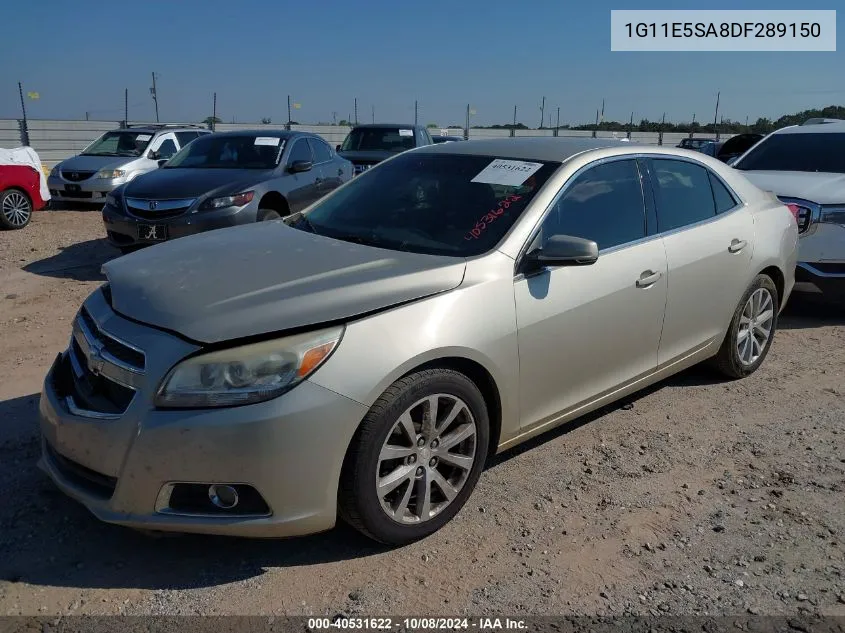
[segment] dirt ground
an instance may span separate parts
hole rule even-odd
[[[699,367],[500,457],[485,473],[467,507],[443,531],[420,543],[394,550],[377,547],[344,526],[322,535],[283,541],[257,541],[191,536],[157,539],[98,522],[81,506],[59,494],[35,466],[38,451],[36,411],[41,382],[54,356],[66,346],[74,313],[87,294],[102,282],[100,264],[119,254],[105,243],[97,211],[39,212],[26,230],[0,233],[0,609],[0,615],[124,614],[474,615],[495,614],[845,614],[845,311],[811,294],[796,294],[782,319],[771,353],[761,370],[744,381],[724,382]]]

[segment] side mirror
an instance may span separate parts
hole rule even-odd
[[[160,156],[159,152],[155,150],[151,150],[148,154],[148,158],[152,160],[157,160],[161,157]]]
[[[337,144],[335,147],[335,151],[338,152],[341,150],[341,144]]]
[[[595,263],[599,256],[597,242],[577,237],[562,235],[553,235],[544,242],[543,246],[527,253],[524,260],[529,271],[535,271],[547,267],[572,266],[590,265]]]
[[[310,161],[298,160],[300,161],[294,161],[289,167],[289,171],[292,173],[300,173],[310,171],[314,164]]]

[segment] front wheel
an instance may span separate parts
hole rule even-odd
[[[447,369],[428,369],[411,374],[393,384],[375,403],[361,424],[348,450],[342,472],[338,499],[341,518],[366,535],[385,544],[398,545],[412,542],[434,533],[452,519],[467,501],[479,478],[487,457],[490,425],[484,398],[476,385],[463,374]]]
[[[779,306],[779,299],[776,287],[771,278],[765,275],[758,275],[740,300],[723,343],[714,360],[716,368],[722,373],[731,378],[741,378],[749,375],[758,369],[769,352],[777,325]]]
[[[12,230],[21,229],[28,225],[31,219],[33,210],[32,203],[26,195],[19,191],[14,189],[4,191],[0,196],[0,225],[3,229]]]

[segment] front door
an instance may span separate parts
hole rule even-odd
[[[666,257],[661,239],[648,239],[642,180],[636,160],[621,159],[590,166],[568,182],[550,209],[533,244],[542,247],[543,240],[559,233],[595,240],[601,249],[598,260],[593,265],[552,268],[528,277],[517,275],[515,285],[520,371],[521,426],[524,430],[550,420],[655,369],[663,320],[667,286]]]
[[[285,176],[288,194],[287,198],[291,213],[295,213],[304,209],[320,197],[321,176],[319,167],[312,166],[311,170],[297,173],[292,172],[290,168],[296,161],[305,161],[313,163],[314,159],[307,138],[299,138],[294,141],[290,149],[285,163],[287,172]]]

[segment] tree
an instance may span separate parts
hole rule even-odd
[[[351,125],[350,122],[345,119],[341,119],[338,123],[339,126],[349,126]]]
[[[269,117],[265,117],[261,119],[261,123],[266,125],[267,124],[271,124],[271,118]]]
[[[433,128],[437,128],[439,127],[437,123],[428,123],[425,127],[430,129]]]
[[[218,124],[224,122],[218,117],[214,117],[210,116],[205,118],[202,122],[208,126],[210,126],[213,124]]]

